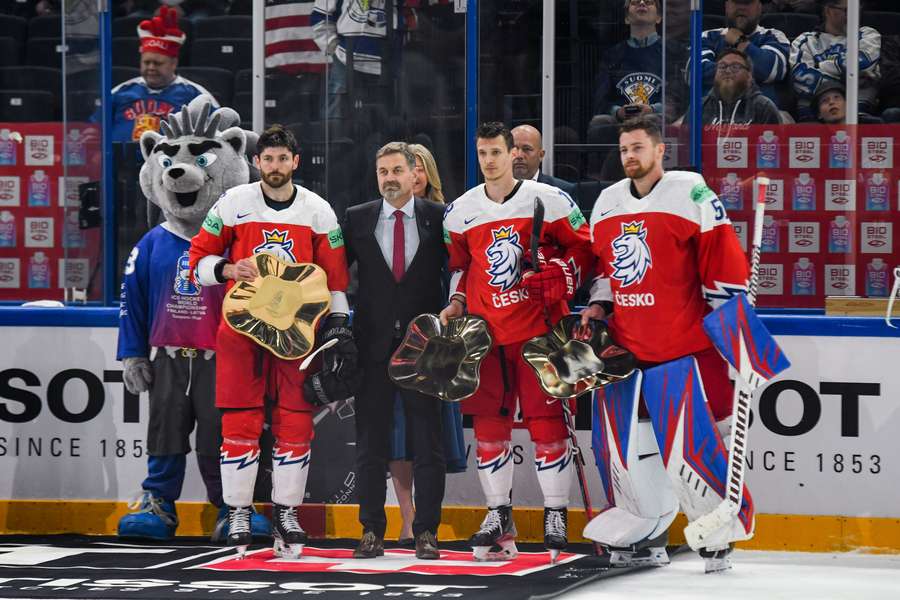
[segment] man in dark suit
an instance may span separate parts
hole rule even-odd
[[[402,398],[406,417],[406,429],[414,452],[415,512],[413,527],[417,558],[439,559],[436,537],[445,485],[445,463],[442,444],[440,399],[396,387],[387,375],[388,360],[401,341],[411,319],[422,313],[438,313],[445,304],[442,277],[446,256],[442,227],[443,205],[413,197],[415,158],[403,142],[391,142],[376,153],[376,175],[383,198],[347,209],[342,227],[349,265],[357,261],[359,282],[353,325],[364,375],[362,390],[356,397],[357,459],[357,491],[364,534],[354,553],[354,558],[372,558],[383,555],[383,540],[387,522],[384,508],[394,402],[397,394]]]
[[[514,145],[518,152],[513,161],[513,173],[515,178],[521,180],[530,179],[556,187],[566,193],[577,202],[576,189],[576,184],[542,173],[540,168],[545,152],[542,146],[542,137],[541,132],[531,125],[520,125],[511,130],[514,140]]]

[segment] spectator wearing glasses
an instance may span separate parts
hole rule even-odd
[[[702,122],[708,125],[722,125],[777,124],[781,122],[777,106],[760,92],[752,77],[753,63],[747,54],[735,48],[728,48],[720,53],[716,61],[713,88],[703,101]]]
[[[725,5],[726,28],[703,31],[702,37],[702,63],[704,90],[710,89],[716,77],[717,58],[724,49],[734,48],[740,50],[750,57],[753,65],[752,75],[761,92],[773,101],[777,100],[775,85],[780,82],[786,80],[789,70],[790,42],[782,31],[760,27],[759,22],[762,12],[762,0],[726,0]]]
[[[820,29],[801,34],[793,41],[791,49],[791,76],[798,103],[798,121],[814,121],[816,117],[813,99],[823,87],[830,83],[843,83],[846,78],[847,7],[848,0],[819,0],[822,19]],[[859,28],[859,113],[873,114],[877,107],[878,86],[881,78],[880,71],[881,33],[870,27],[864,26]]]

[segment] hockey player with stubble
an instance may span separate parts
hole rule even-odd
[[[733,386],[729,378],[728,364],[718,353],[703,328],[703,317],[732,296],[746,291],[749,273],[748,262],[721,202],[698,173],[663,170],[664,145],[657,120],[651,117],[638,117],[620,126],[620,156],[627,177],[602,192],[592,210],[590,227],[593,250],[597,260],[589,305],[581,314],[584,324],[590,319],[607,320],[612,339],[635,354],[643,374],[644,387],[637,385],[639,423],[650,424],[647,416],[650,369],[687,357],[694,357],[693,373],[700,378],[706,401],[692,417],[706,422],[712,435],[705,455],[728,455],[720,436],[726,436],[731,419]],[[667,564],[664,533],[680,502],[690,521],[697,518],[691,493],[709,492],[699,481],[683,482],[671,465],[679,449],[653,447],[652,451],[640,448],[641,459],[658,452],[669,460],[667,472],[648,475],[635,465],[628,465],[630,480],[621,482],[624,489],[643,490],[656,506],[668,506],[655,513],[636,511],[634,499],[616,497],[616,511],[605,511],[594,525],[605,532],[592,538],[603,543],[610,536],[622,539],[623,523],[646,522],[659,536],[655,539],[628,539],[628,547],[606,548],[624,564],[642,557],[654,564]],[[745,492],[745,508],[721,536],[724,540],[714,552],[701,552],[701,556],[717,558],[730,552],[731,542],[751,537],[753,529],[753,509],[749,494]],[[677,423],[669,423],[673,433],[656,437],[671,445]],[[715,433],[709,414],[715,419],[719,434]],[[587,537],[593,526],[589,524],[584,533]],[[611,522],[600,527],[605,518]]]
[[[253,256],[264,251],[290,263],[315,263],[325,271],[331,298],[330,313],[316,338],[320,345],[337,338],[337,343],[324,351],[323,372],[333,367],[348,380],[355,374],[357,353],[348,324],[349,307],[345,293],[348,277],[343,240],[334,211],[324,199],[291,181],[299,162],[298,144],[291,132],[276,124],[262,133],[256,147],[256,162],[262,181],[230,188],[212,207],[199,233],[191,241],[190,266],[203,286],[227,283],[229,289],[237,282],[253,282],[259,273]],[[259,438],[263,428],[265,402],[272,401],[272,429],[275,439],[272,465],[273,530],[276,556],[298,558],[307,537],[297,519],[297,507],[303,502],[310,461],[310,443],[313,435],[312,406],[304,394],[305,373],[299,370],[298,361],[282,359],[229,327],[223,317],[217,333],[216,404],[222,411],[222,444],[220,461],[224,502],[229,506],[229,545],[237,547],[242,556],[251,540],[248,522],[260,452]]]
[[[463,401],[462,412],[473,416],[479,479],[489,508],[480,530],[469,539],[476,560],[509,559],[517,555],[511,500],[513,465],[510,443],[517,398],[521,414],[535,446],[535,468],[544,499],[545,546],[553,552],[567,546],[567,515],[572,469],[572,456],[560,402],[544,394],[534,373],[521,356],[521,345],[533,337],[546,334],[550,325],[569,312],[567,304],[592,261],[587,225],[578,207],[567,194],[549,185],[514,179],[513,162],[517,152],[511,132],[501,123],[485,123],[476,131],[476,150],[485,183],[472,189],[448,206],[444,216],[445,241],[449,247],[450,303],[440,314],[442,323],[468,312],[486,319],[495,343],[482,362],[480,384],[474,395]],[[541,257],[525,256],[530,245],[535,199],[540,197],[546,209],[541,236]],[[525,264],[540,259],[541,271],[526,270]]]

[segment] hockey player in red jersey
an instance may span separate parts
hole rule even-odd
[[[545,504],[545,546],[556,551],[567,545],[567,512],[572,469],[572,457],[560,403],[543,393],[533,372],[521,356],[521,345],[532,337],[548,333],[547,318],[554,323],[569,311],[566,303],[579,285],[580,277],[593,261],[586,222],[575,202],[561,190],[535,181],[516,181],[511,168],[516,151],[511,133],[500,123],[485,123],[476,132],[476,149],[485,183],[470,190],[447,207],[444,218],[445,240],[449,247],[450,303],[440,315],[443,322],[468,312],[487,319],[495,345],[482,363],[480,386],[474,395],[463,401],[462,412],[473,415],[479,478],[489,509],[479,531],[470,538],[476,560],[511,558],[517,553],[511,503],[513,465],[510,444],[516,399],[535,446],[535,465]],[[540,198],[546,208],[541,240],[542,257],[525,256],[530,245],[535,198]],[[525,262],[542,260],[540,272],[525,270]],[[500,552],[490,552],[493,546],[500,546]]]
[[[199,233],[191,240],[190,265],[202,286],[226,283],[229,289],[238,281],[252,281],[259,275],[252,256],[265,251],[291,263],[315,263],[325,271],[331,296],[331,312],[316,340],[324,342],[336,337],[339,343],[324,351],[323,369],[341,370],[347,380],[355,370],[356,350],[348,325],[349,308],[345,293],[348,277],[342,234],[330,204],[316,194],[292,182],[292,174],[299,164],[297,142],[289,131],[274,125],[259,137],[256,160],[263,181],[230,188],[212,207]],[[264,423],[264,404],[267,398],[276,403],[272,411],[272,427],[275,439],[272,477],[273,529],[278,556],[298,557],[307,536],[297,521],[297,506],[303,502],[310,459],[310,442],[313,435],[312,406],[304,396],[305,374],[298,369],[298,361],[283,360],[245,336],[233,331],[222,319],[217,332],[216,405],[222,409],[222,444],[220,460],[224,501],[229,507],[229,545],[237,546],[242,555],[251,539],[248,522],[260,452],[259,439]]]
[[[607,546],[624,565],[642,559],[665,565],[665,532],[680,505],[691,521],[701,515],[706,502],[723,482],[714,480],[709,463],[728,454],[709,414],[718,422],[721,435],[725,435],[732,407],[732,388],[727,365],[703,330],[703,316],[734,295],[746,291],[749,270],[747,260],[721,202],[698,173],[662,170],[664,147],[657,122],[649,116],[626,122],[620,129],[620,156],[627,177],[602,192],[593,209],[590,224],[593,251],[597,259],[589,306],[583,313],[583,319],[607,319],[612,339],[635,354],[642,370],[631,387],[624,405],[643,418],[638,427],[653,427],[657,443],[651,448],[637,448],[641,461],[612,458],[613,479],[624,482],[606,493],[614,506],[597,517],[586,529],[584,534]],[[706,399],[679,412],[670,406],[664,415],[653,414],[660,398],[651,397],[651,381],[663,376],[671,389],[675,380],[701,380],[702,388],[693,388]],[[730,542],[752,536],[753,512],[749,494],[745,494],[746,509],[714,548],[702,549],[701,554],[714,560],[730,552]],[[623,423],[595,433],[601,447],[628,447],[620,438]],[[684,471],[677,472],[681,459],[708,476],[700,481],[685,481]],[[677,363],[685,368],[686,378],[659,369]],[[708,454],[691,453],[702,438]],[[624,393],[610,388],[606,392],[607,406],[611,395]],[[678,419],[694,417],[678,429]],[[655,436],[637,436],[643,444]],[[606,409],[613,415],[621,406]],[[650,461],[643,458],[660,453]]]

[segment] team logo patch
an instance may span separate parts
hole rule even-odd
[[[485,251],[489,265],[486,271],[490,276],[489,284],[499,288],[501,292],[506,292],[517,284],[521,277],[521,262],[524,252],[523,248],[519,242],[519,233],[514,231],[512,226],[491,230],[493,241]]]
[[[176,294],[184,296],[198,296],[202,292],[191,275],[189,261],[189,254],[186,250],[179,258],[177,264],[176,275],[174,285],[174,290]]]
[[[705,184],[697,184],[691,189],[690,196],[692,201],[699,204],[715,196],[715,193]]]
[[[203,223],[202,228],[212,235],[218,236],[222,233],[223,222],[221,218],[211,212],[207,214],[207,215]]]
[[[252,250],[254,254],[266,252],[284,260],[291,262],[297,262],[292,250],[294,243],[288,236],[288,231],[279,231],[276,227],[271,230],[263,230],[264,242]]]
[[[331,249],[335,249],[344,246],[344,241],[342,231],[339,227],[328,232],[328,238],[329,244]]]
[[[573,230],[577,231],[580,226],[586,223],[586,221],[580,209],[576,205],[568,216],[568,220]]]
[[[642,72],[632,73],[621,79],[616,86],[620,94],[628,98],[631,104],[643,104],[647,105],[651,104],[651,98],[661,89],[661,81],[660,77],[652,73]]]
[[[621,287],[626,287],[634,283],[640,283],[644,277],[648,269],[652,267],[652,259],[649,247],[646,242],[647,232],[642,221],[634,221],[629,223],[622,223],[622,232],[612,243],[614,258],[612,265],[614,271],[611,276],[621,282]]]

